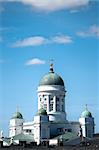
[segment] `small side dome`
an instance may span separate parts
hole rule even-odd
[[[87,106],[86,104],[86,108],[85,111],[82,112],[81,117],[84,118],[92,117],[92,115],[90,111],[88,111]]]
[[[21,113],[17,111],[17,112],[14,113],[12,117],[12,119],[23,119],[23,117]]]
[[[47,113],[45,109],[41,108],[40,108],[37,113],[37,115],[47,115]]]

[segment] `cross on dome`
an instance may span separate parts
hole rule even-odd
[[[85,110],[88,110],[88,105],[86,103],[85,108]]]
[[[53,73],[54,73],[53,68],[53,63],[51,63],[50,66],[50,72]]]
[[[53,73],[54,73],[53,68],[53,61],[55,60],[51,59],[50,60],[50,72]]]

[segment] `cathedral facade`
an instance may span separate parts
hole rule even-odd
[[[78,122],[71,122],[67,120],[65,107],[65,103],[66,91],[63,79],[57,74],[55,73],[53,68],[53,64],[51,64],[50,67],[49,73],[43,76],[40,81],[39,84],[37,92],[38,92],[38,111],[34,117],[34,120],[29,122],[26,122],[23,118],[22,114],[19,112],[18,111],[14,113],[14,114],[10,120],[9,129],[9,137],[11,138],[19,134],[23,133],[27,135],[32,135],[35,142],[38,144],[42,143],[40,142],[47,139],[48,140],[67,133],[71,133],[74,134],[79,135],[79,133],[83,135],[82,136],[91,138],[92,136],[93,138],[94,130],[94,119],[92,116],[92,115],[87,109],[82,113],[80,118]]]

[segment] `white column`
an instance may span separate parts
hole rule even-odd
[[[56,96],[54,96],[53,101],[53,111],[56,112]]]
[[[50,95],[48,95],[47,100],[47,113],[49,113],[49,101]]]

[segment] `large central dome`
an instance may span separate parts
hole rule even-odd
[[[64,82],[60,76],[55,73],[54,74],[53,68],[53,64],[51,64],[50,67],[50,72],[42,77],[39,83],[39,86],[46,85],[59,85],[64,86]]]

